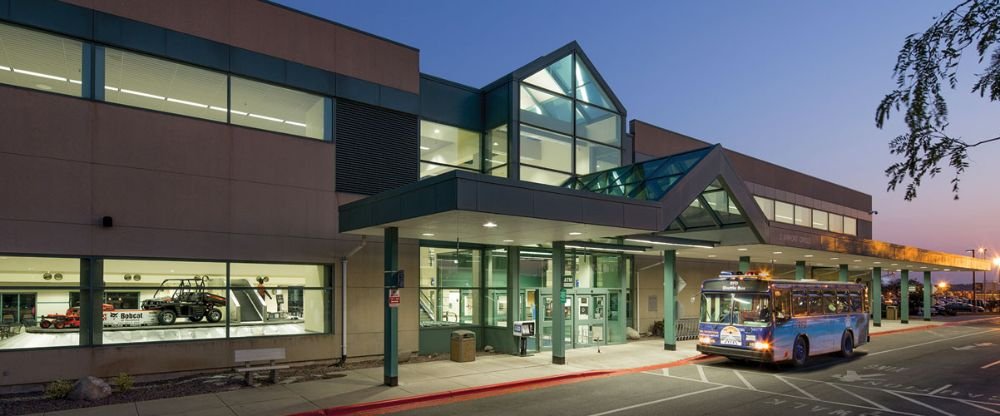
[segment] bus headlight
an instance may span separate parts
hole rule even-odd
[[[771,347],[769,343],[768,342],[758,341],[753,344],[753,349],[761,351],[769,350]]]
[[[701,335],[703,336],[699,336],[698,341],[701,344],[711,344],[712,342],[712,338],[709,336]]]

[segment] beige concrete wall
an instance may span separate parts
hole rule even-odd
[[[254,51],[415,93],[419,92],[419,51],[343,26],[259,0],[173,0],[169,1],[151,0],[62,0],[66,2]]]

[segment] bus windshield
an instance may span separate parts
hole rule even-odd
[[[750,294],[717,293],[704,293],[702,297],[701,314],[701,322],[709,323],[730,324],[762,327],[770,325],[771,321],[770,296],[766,293]]]

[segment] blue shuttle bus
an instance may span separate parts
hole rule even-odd
[[[845,357],[853,355],[855,349],[869,340],[869,317],[866,285],[853,283],[806,280],[772,280],[760,275],[723,273],[719,278],[707,280],[702,284],[699,332],[697,350],[704,353],[725,356],[732,359],[773,363],[790,361],[796,366],[803,366],[810,356],[838,352]]]

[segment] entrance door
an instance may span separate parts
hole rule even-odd
[[[603,345],[607,343],[607,295],[603,294],[579,294],[575,296],[575,314],[574,318],[575,332],[574,334],[576,347],[584,347],[596,345]]]
[[[554,312],[554,308],[558,307],[558,299],[553,298],[551,291],[541,291],[540,297],[542,305],[539,312],[539,340],[542,350],[552,350],[553,340],[553,322],[552,317]],[[574,348],[574,308],[576,296],[567,293],[566,302],[562,306],[564,310],[564,323],[565,327],[564,334],[564,342],[567,349]]]

